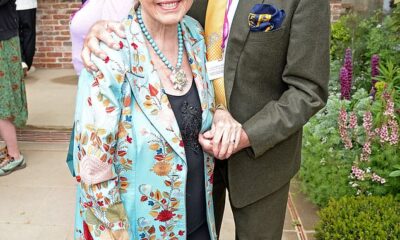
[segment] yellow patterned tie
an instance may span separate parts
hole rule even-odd
[[[207,8],[205,26],[205,36],[207,48],[207,60],[209,61],[222,60],[223,54],[223,50],[221,46],[223,39],[223,29],[225,13],[227,4],[227,0],[209,0]],[[215,97],[216,105],[222,104],[226,107],[227,106],[225,93],[224,80],[223,78],[220,78],[213,80],[213,82],[215,93]]]

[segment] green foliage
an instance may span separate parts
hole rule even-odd
[[[382,197],[370,196],[360,196],[358,197],[345,197],[339,200],[331,201],[328,206],[319,212],[320,217],[320,221],[317,226],[316,231],[316,238],[319,240],[352,240],[356,239],[363,240],[392,240],[400,238],[400,203],[391,196]]]
[[[381,74],[378,78],[378,91],[375,96],[375,100],[370,97],[368,92],[362,88],[357,90],[353,95],[351,101],[341,100],[338,94],[330,96],[326,107],[315,116],[305,125],[303,135],[303,147],[302,156],[303,160],[299,177],[302,179],[302,188],[308,195],[312,202],[320,206],[325,206],[331,198],[338,199],[344,196],[365,194],[372,195],[400,194],[400,177],[389,177],[396,170],[395,166],[400,165],[400,145],[398,141],[394,142],[383,141],[379,131],[384,126],[388,127],[388,136],[391,137],[396,135],[388,121],[394,120],[398,124],[400,119],[399,113],[394,110],[400,108],[399,96],[396,91],[400,84],[400,70],[390,62],[386,65],[381,65]],[[354,114],[356,118],[353,128],[347,127],[346,132],[352,147],[346,147],[342,138],[338,120],[342,108],[347,115]],[[364,115],[368,111],[372,116],[371,130],[372,135],[367,133],[364,124]],[[395,99],[393,113],[388,113],[388,99]],[[364,160],[364,147],[368,139],[371,151]],[[358,178],[354,173],[354,168],[358,169],[363,173]],[[349,126],[349,120],[344,125]]]
[[[343,196],[356,194],[356,190],[349,185],[349,175],[353,161],[358,157],[361,152],[361,148],[350,151],[344,148],[338,129],[338,119],[340,108],[344,105],[348,107],[355,105],[355,110],[360,116],[368,109],[370,98],[365,90],[359,89],[353,96],[353,102],[357,102],[357,104],[347,101],[341,101],[339,95],[330,96],[325,108],[313,117],[304,127],[303,134],[302,164],[299,177],[302,179],[302,187],[304,192],[306,192],[311,201],[320,206],[325,206],[331,198],[337,199]]]

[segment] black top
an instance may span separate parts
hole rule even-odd
[[[179,126],[184,144],[185,152],[187,161],[188,169],[186,189],[187,228],[188,234],[194,232],[206,222],[206,210],[205,187],[204,157],[202,149],[199,143],[198,138],[201,129],[202,121],[202,114],[201,105],[196,85],[193,80],[191,88],[184,96],[176,96],[168,95],[169,100]]]
[[[18,35],[18,18],[16,8],[15,0],[0,0],[0,41],[7,40],[13,37],[19,36]]]

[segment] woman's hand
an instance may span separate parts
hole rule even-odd
[[[89,70],[96,71],[98,70],[94,63],[92,62],[90,57],[92,52],[98,57],[104,60],[107,56],[105,52],[100,49],[100,42],[104,42],[108,47],[118,50],[120,49],[119,43],[115,41],[112,37],[111,33],[113,32],[121,38],[125,38],[124,28],[122,23],[113,21],[101,20],[93,25],[90,30],[85,39],[81,55],[85,68]]]
[[[205,133],[201,137],[204,139],[199,139],[204,144],[208,144],[204,147],[209,148],[212,144],[212,153],[216,158],[221,159],[226,159],[230,157],[232,153],[236,150],[239,145],[242,132],[242,125],[234,119],[228,111],[223,109],[218,109],[215,113],[211,130]],[[210,143],[205,142],[204,140],[209,140]]]

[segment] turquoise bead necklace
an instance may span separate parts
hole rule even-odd
[[[161,51],[147,29],[143,21],[141,7],[138,7],[137,14],[138,22],[142,32],[150,44],[157,55],[161,60],[167,67],[172,72],[170,78],[176,90],[182,91],[185,86],[187,82],[186,74],[182,68],[183,54],[183,38],[181,25],[182,24],[178,23],[178,55],[177,64],[174,68],[172,65]]]

